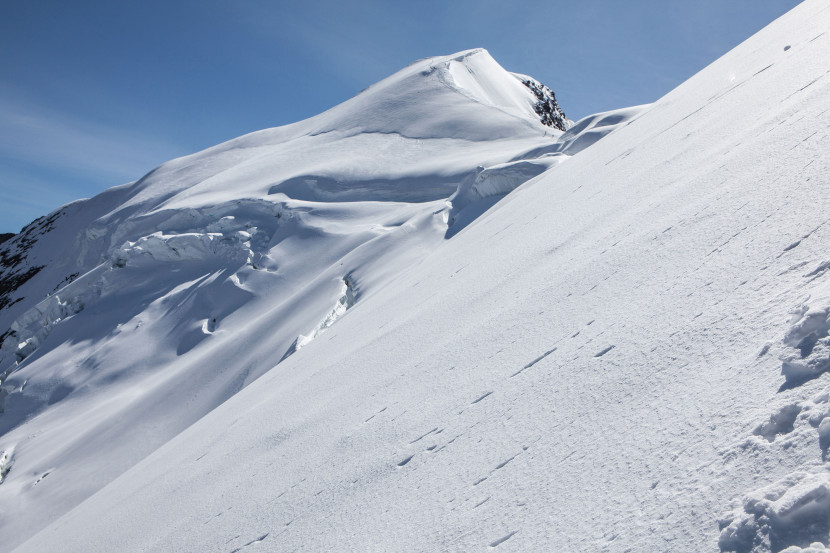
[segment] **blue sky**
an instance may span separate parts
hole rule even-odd
[[[350,1],[179,0],[107,1],[0,0],[0,232],[16,232],[29,221],[77,198],[93,196],[107,187],[135,180],[160,163],[252,131],[297,121],[326,110],[416,59],[484,46],[507,70],[530,74],[553,89],[568,117],[576,119],[595,112],[654,101],[799,2],[795,0],[541,0],[522,1],[466,0],[436,2]]]

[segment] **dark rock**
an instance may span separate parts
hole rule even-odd
[[[10,306],[22,300],[23,298],[12,299],[13,294],[24,284],[41,271],[44,266],[31,263],[27,258],[27,254],[39,239],[51,231],[54,227],[55,222],[64,212],[57,211],[47,216],[40,217],[22,229],[19,234],[7,235],[0,243],[0,310]]]
[[[565,132],[571,124],[556,100],[554,92],[546,86],[532,79],[528,79],[521,82],[531,90],[538,100],[534,107],[535,112],[540,116],[540,119],[543,124]]]

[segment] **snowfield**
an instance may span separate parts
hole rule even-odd
[[[140,180],[64,207],[0,245],[0,551],[67,551],[519,551],[818,552],[830,545],[830,305],[830,196],[826,193],[830,164],[830,5],[808,0],[655,103],[543,126],[542,119],[561,113],[536,81],[504,71],[483,49],[419,61],[309,121],[258,132],[164,164]]]

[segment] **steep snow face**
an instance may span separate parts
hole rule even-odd
[[[138,180],[62,208],[0,244],[0,453],[1,551],[9,550],[66,512],[272,368],[328,339],[358,306],[421,264],[428,254],[517,187],[567,158],[543,149],[556,143],[562,134],[543,125],[534,109],[535,95],[481,49],[448,56],[421,60],[370,88],[357,97],[305,122],[255,133],[167,163]]]
[[[207,404],[192,379],[230,377],[216,367],[261,367],[269,344],[279,357],[298,335],[310,335],[337,310],[347,275],[358,291],[354,304],[310,342],[20,547],[18,551],[328,551],[702,551],[817,551],[828,545],[827,395],[830,378],[825,368],[828,207],[830,80],[830,8],[817,0],[808,1],[585,150],[530,179],[451,238],[435,205],[397,205],[409,217],[394,240],[426,240],[424,254],[390,262],[368,245],[347,251],[367,254],[356,264],[333,255],[320,303],[284,338],[279,325],[307,308],[299,300],[281,312],[253,282],[270,276],[251,270],[237,275],[247,291],[237,292],[231,275],[181,266],[188,279],[145,307],[122,327],[120,336],[154,325],[156,331],[98,365],[103,368],[155,340],[165,369],[141,384],[122,386],[90,414],[66,417],[68,409],[80,409],[81,396],[56,402],[65,412],[44,411],[35,425],[0,444],[0,451],[14,450],[13,464],[0,490],[23,505],[43,489],[53,499],[73,480],[89,479],[86,466],[46,457],[76,424],[109,418],[63,452],[68,460],[84,449],[107,451],[108,428],[130,433],[137,458],[148,454],[137,446],[172,423],[153,414],[173,401],[171,390],[186,390],[187,402]],[[209,319],[198,290],[219,286],[211,297],[220,313],[233,301],[255,306],[241,316],[219,315],[212,334],[182,355],[200,369],[186,373],[175,358],[175,312],[193,310],[187,322]],[[510,189],[514,175],[537,171],[527,148],[506,140],[507,159],[494,155],[483,166],[493,177],[472,166],[465,198]],[[313,243],[302,239],[272,260],[288,264]],[[151,389],[155,400],[132,415],[115,407],[137,401]],[[325,204],[326,219],[343,224],[344,203]],[[149,276],[127,262],[125,270],[135,284]],[[72,334],[67,347],[83,348],[87,338]],[[118,417],[145,423],[134,428],[117,425]],[[313,248],[306,260],[330,255]],[[60,365],[73,349],[51,359]],[[194,192],[194,205],[210,205]]]

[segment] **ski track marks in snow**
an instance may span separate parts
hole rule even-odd
[[[557,351],[558,347],[554,346],[525,365],[520,369],[510,375],[511,378],[515,377],[538,364],[552,354]],[[575,339],[581,334],[582,330],[578,330],[565,337],[571,339]],[[595,355],[595,357],[600,357],[615,347],[616,346],[611,346],[599,354]],[[596,320],[590,320],[584,325],[587,327],[591,326]],[[564,338],[556,341],[557,344],[561,343]],[[590,343],[593,340],[589,340]]]
[[[402,467],[406,465],[414,458],[414,454],[405,458],[399,462],[397,464],[398,467]]]

